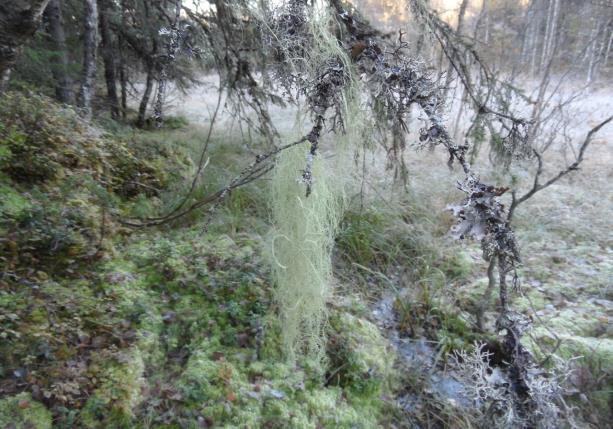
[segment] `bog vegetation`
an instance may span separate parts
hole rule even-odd
[[[348,1],[15,0],[0,8],[0,428],[483,428],[605,427],[611,418],[613,357],[611,279],[613,275],[609,189],[612,130],[610,93],[613,10],[611,3],[550,0]]]

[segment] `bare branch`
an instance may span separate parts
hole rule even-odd
[[[580,147],[578,155],[575,161],[564,169],[559,171],[559,173],[544,183],[540,185],[539,180],[543,172],[543,163],[542,156],[536,149],[534,152],[538,162],[538,167],[536,171],[532,188],[518,199],[514,190],[512,194],[512,201],[507,219],[510,222],[518,205],[524,202],[540,191],[550,186],[571,172],[577,170],[584,158],[585,152],[592,141],[595,134],[599,132],[603,127],[613,120],[613,114],[606,119],[591,129],[587,134]]]

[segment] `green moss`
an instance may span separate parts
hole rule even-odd
[[[43,404],[32,400],[30,394],[24,392],[14,396],[5,398],[0,400],[0,427],[4,428],[25,429],[52,429],[52,414]]]
[[[7,217],[19,219],[31,208],[31,203],[29,199],[13,188],[0,183],[0,217]]]
[[[88,400],[81,414],[82,420],[85,426],[93,428],[102,426],[107,427],[128,427],[134,416],[134,412],[142,399],[142,395],[144,364],[141,353],[137,348],[133,348],[110,360],[108,356],[103,353],[93,356],[89,371],[91,376],[99,379],[101,383]]]
[[[447,279],[452,280],[467,278],[472,271],[474,262],[466,252],[457,250],[441,260],[440,268],[446,275]]]
[[[330,319],[330,324],[333,330],[330,340],[330,349],[331,361],[329,379],[331,384],[345,387],[358,395],[376,396],[387,388],[390,378],[393,373],[394,354],[390,352],[390,345],[381,335],[378,328],[370,322],[347,313],[342,313]]]

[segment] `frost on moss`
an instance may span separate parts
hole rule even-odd
[[[36,401],[33,401],[29,393],[24,392],[17,395],[0,400],[0,428],[27,429],[52,429],[52,416],[50,411],[42,404]]]
[[[379,373],[387,373],[385,367],[390,361],[384,356],[385,342],[375,334],[376,328],[367,322],[357,320],[348,315],[353,332],[349,333],[353,351],[354,360],[360,362],[355,377],[373,367],[371,382],[375,384],[370,389],[336,386],[325,386],[318,362],[306,360],[299,366],[273,359],[254,360],[244,353],[244,349],[224,346],[220,342],[220,338],[212,337],[193,345],[193,351],[175,385],[180,402],[180,408],[177,413],[183,415],[199,416],[219,428],[297,428],[314,429],[322,427],[329,428],[374,428],[379,426],[382,403],[376,383],[382,383]],[[358,349],[357,343],[367,343],[366,347]]]
[[[86,427],[98,427],[102,424],[106,427],[124,427],[130,423],[134,416],[134,412],[142,399],[141,391],[143,386],[144,361],[140,352],[136,347],[110,359],[104,351],[93,357],[93,362],[89,368],[90,375],[101,380],[100,386],[96,389],[88,400],[81,415],[83,423]]]
[[[351,391],[360,395],[376,396],[386,388],[393,370],[394,355],[389,348],[389,344],[382,336],[377,326],[370,322],[347,313],[342,313],[331,319],[332,334],[329,341],[329,352],[331,361],[329,383],[347,388]]]

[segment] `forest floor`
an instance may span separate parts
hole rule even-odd
[[[613,211],[613,196],[610,185],[613,174],[613,126],[601,130],[592,143],[580,170],[533,197],[518,209],[514,224],[522,253],[522,266],[519,270],[521,289],[514,299],[514,307],[534,321],[529,343],[534,353],[542,359],[552,352],[563,359],[578,359],[569,381],[591,408],[594,396],[601,401],[596,407],[610,407],[613,364],[613,225],[610,215]],[[449,221],[445,214],[447,205],[461,199],[461,193],[455,189],[455,182],[462,179],[461,172],[449,170],[446,165],[446,155],[439,151],[409,150],[404,155],[409,171],[408,189],[411,196],[410,204],[425,204],[437,225],[429,234],[429,239],[436,241],[435,247],[451,246],[471,261],[459,280],[451,281],[438,291],[440,302],[459,308],[461,318],[474,324],[473,307],[487,286],[486,263],[482,260],[479,243],[454,243],[438,229]],[[577,147],[589,131],[613,109],[613,99],[609,88],[601,88],[581,94],[570,107],[564,133],[546,155],[543,182],[574,160],[572,146]],[[385,157],[380,153],[373,153],[366,157],[366,168],[360,172],[368,190],[369,200],[374,207],[398,203],[398,193],[403,190],[385,169]],[[505,173],[488,161],[486,147],[475,164],[487,183],[499,185],[519,184],[519,194],[531,187],[534,168],[528,163],[520,163]],[[390,294],[419,301],[424,299],[415,290],[415,279],[405,279],[401,274],[389,284],[381,286],[388,291],[372,306],[374,321],[388,310]],[[211,111],[215,93],[208,86],[184,98],[176,111],[196,122],[203,121],[202,111]],[[409,358],[423,366],[433,365],[433,349],[422,332],[415,347],[410,347]],[[283,132],[289,133],[293,126],[286,109],[273,108],[271,112],[274,124]],[[493,300],[486,316],[488,332],[494,330],[496,304]],[[458,399],[458,394],[451,388],[445,392],[438,389],[443,398]],[[561,89],[555,97],[562,99],[576,89],[569,88],[566,95]],[[383,325],[397,324],[397,313],[392,323],[388,313]],[[451,379],[439,372],[437,381]],[[455,106],[450,111],[450,117],[456,117]],[[406,271],[406,267],[397,267],[398,274]],[[405,202],[395,208],[403,211]],[[508,206],[508,195],[502,198]],[[563,146],[565,138],[571,146]]]
[[[487,316],[488,336],[475,330],[474,307],[487,283],[486,268],[477,243],[454,242],[445,234],[453,221],[444,207],[463,197],[454,187],[461,173],[447,169],[444,153],[406,150],[409,179],[406,187],[385,170],[382,154],[367,154],[359,166],[335,249],[336,298],[329,305],[328,369],[324,372],[307,361],[291,367],[282,359],[266,245],[270,222],[267,179],[237,190],[211,213],[205,210],[159,228],[133,230],[118,220],[167,212],[181,197],[189,184],[216,100],[214,91],[204,86],[181,99],[163,130],[139,131],[104,120],[97,127],[84,126],[73,113],[42,97],[7,97],[1,106],[0,161],[2,276],[0,280],[0,427],[31,428],[196,428],[200,427],[283,428],[471,427],[471,404],[449,363],[454,350],[470,350],[475,341],[493,341],[496,297]],[[563,360],[573,359],[567,400],[576,407],[580,424],[601,428],[610,416],[613,363],[613,240],[610,216],[613,205],[610,189],[613,132],[610,128],[593,143],[583,168],[519,207],[515,224],[522,251],[521,291],[512,298],[514,307],[534,320],[531,347],[539,359],[552,351]],[[244,156],[246,136],[226,115],[214,130],[209,162],[195,198],[218,188],[251,160]],[[506,174],[482,161],[480,171],[491,183],[506,184],[514,174],[525,189],[531,178],[519,167]],[[291,134],[294,120],[277,107],[271,113],[281,132]],[[596,110],[611,108],[607,98],[595,93]],[[557,171],[564,159],[554,155],[548,171]]]

